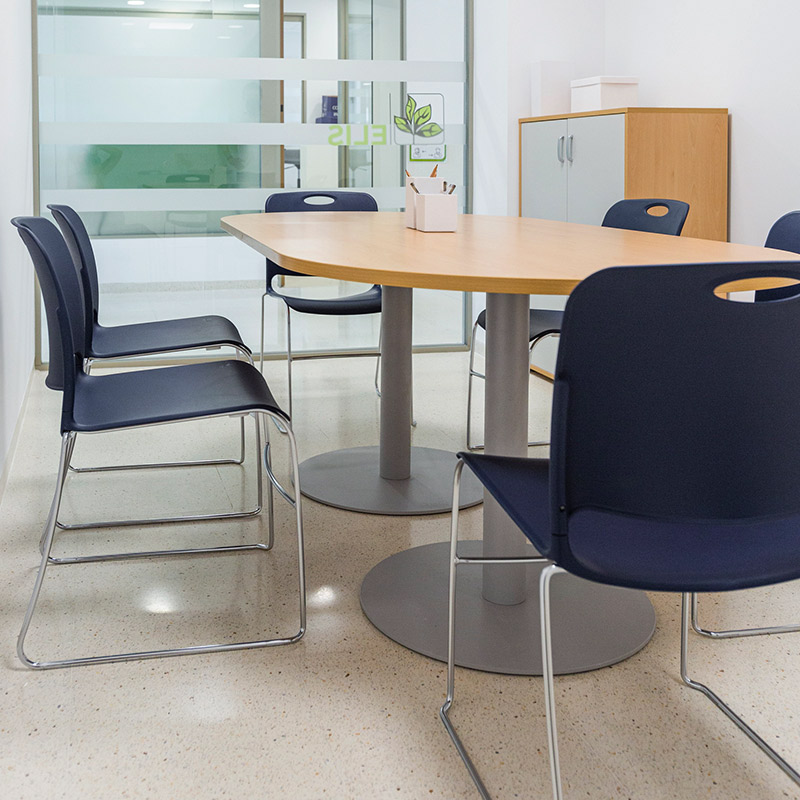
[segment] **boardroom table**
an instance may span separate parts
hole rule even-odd
[[[302,493],[320,502],[355,511],[383,514],[439,513],[451,509],[454,453],[411,446],[411,327],[413,287],[487,293],[484,440],[486,454],[527,456],[529,359],[528,344],[529,294],[568,295],[582,279],[604,267],[625,265],[796,260],[797,255],[759,247],[528,218],[473,215],[460,215],[455,233],[428,233],[406,228],[402,213],[323,212],[252,214],[224,217],[222,228],[284,268],[328,278],[383,285],[380,439],[378,446],[337,451],[310,458],[301,465]],[[467,667],[511,674],[541,674],[536,581],[542,565],[487,565],[467,570],[459,582],[456,663]],[[554,658],[556,673],[572,673],[603,667],[633,655],[649,641],[655,629],[655,611],[644,592],[598,585],[569,575],[553,586]],[[409,548],[382,561],[367,574],[361,588],[362,609],[373,624],[393,640],[430,657],[446,660],[448,542]],[[462,506],[484,501],[483,542],[463,542],[459,548],[460,555],[534,556],[530,544],[496,502],[468,475],[462,487]]]

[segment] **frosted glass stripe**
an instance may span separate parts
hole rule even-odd
[[[62,190],[58,189],[42,190],[40,202],[43,209],[50,203],[70,205],[80,212],[196,211],[221,210],[262,210],[267,196],[275,192],[293,191],[289,189],[265,188],[250,189],[96,189]],[[353,189],[351,191],[367,191],[375,198],[380,208],[395,209],[405,207],[405,187],[369,187]]]
[[[121,56],[109,57],[75,54],[39,54],[39,75],[60,77],[192,78],[247,80],[308,80],[382,82],[451,82],[462,83],[466,81],[466,66],[464,62],[428,61],[249,58],[213,58]]]
[[[97,144],[120,145],[204,145],[210,144],[247,145],[329,145],[330,126],[326,124],[299,123],[105,123],[42,122],[39,126],[39,137],[41,145],[78,145]],[[374,126],[357,124],[350,126],[354,132],[351,144],[375,144],[375,139],[370,130]],[[465,125],[446,125],[444,137],[447,145],[463,145],[465,141]],[[389,126],[385,125],[388,146],[391,133]]]

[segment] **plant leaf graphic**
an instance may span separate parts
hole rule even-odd
[[[409,95],[407,100],[406,109],[405,107],[406,120],[410,123],[413,119],[416,108],[416,102],[414,98]]]
[[[443,128],[437,123],[433,122],[423,126],[416,131],[416,134],[426,138],[430,138],[438,135],[443,132]]]
[[[418,128],[426,123],[430,121],[432,113],[431,110],[431,105],[429,104],[417,110],[414,116],[414,122],[415,128]]]
[[[394,121],[397,128],[402,131],[408,133],[412,133],[411,127],[408,122],[404,117],[398,116],[394,116]]]

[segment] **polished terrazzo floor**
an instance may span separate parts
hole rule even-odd
[[[448,534],[448,516],[390,518],[349,513],[305,501],[309,611],[307,636],[287,647],[37,672],[26,670],[15,657],[15,641],[38,565],[37,544],[50,502],[57,462],[59,395],[44,388],[44,373],[36,373],[6,493],[0,506],[0,796],[7,798],[469,798],[477,796],[437,717],[445,691],[443,666],[385,639],[361,614],[358,596],[361,579],[376,562],[409,546],[444,540]],[[624,663],[592,673],[557,679],[562,765],[567,798],[714,798],[729,800],[800,797],[800,791],[699,694],[681,686],[678,674],[678,597],[653,594],[658,619],[655,637],[644,650]],[[29,640],[30,655],[46,658],[257,637],[263,631],[291,631],[296,622],[294,537],[288,506],[278,504],[275,552],[50,568]],[[496,799],[549,797],[542,681],[459,670],[453,718]],[[795,763],[800,763],[799,638],[788,635],[722,642],[693,639],[693,668]],[[69,520],[231,508],[252,498],[252,457],[244,475],[239,467],[73,476],[68,482],[62,517]],[[371,390],[371,359],[308,362],[296,368],[295,424],[302,458],[334,448],[376,442],[378,402]],[[455,449],[463,445],[466,354],[415,355],[415,444]],[[236,422],[224,421],[84,438],[76,450],[76,464],[236,452]],[[62,534],[56,543],[60,554],[206,543],[256,541],[265,531],[260,519],[248,521]],[[709,625],[788,623],[797,617],[799,586],[789,585],[705,599],[702,610]],[[532,381],[532,427],[546,427],[549,387]],[[481,508],[465,512],[461,531],[466,539],[480,536]],[[284,392],[283,364],[268,364],[269,380],[280,398]],[[276,463],[285,475],[286,458],[277,441]]]

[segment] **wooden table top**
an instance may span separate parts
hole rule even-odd
[[[427,233],[405,228],[403,212],[295,212],[228,216],[222,219],[222,228],[286,269],[330,278],[391,286],[500,293],[566,295],[589,274],[609,266],[657,264],[799,260],[798,254],[753,246],[527,218],[460,214],[456,233]],[[781,280],[760,286],[781,285]]]

